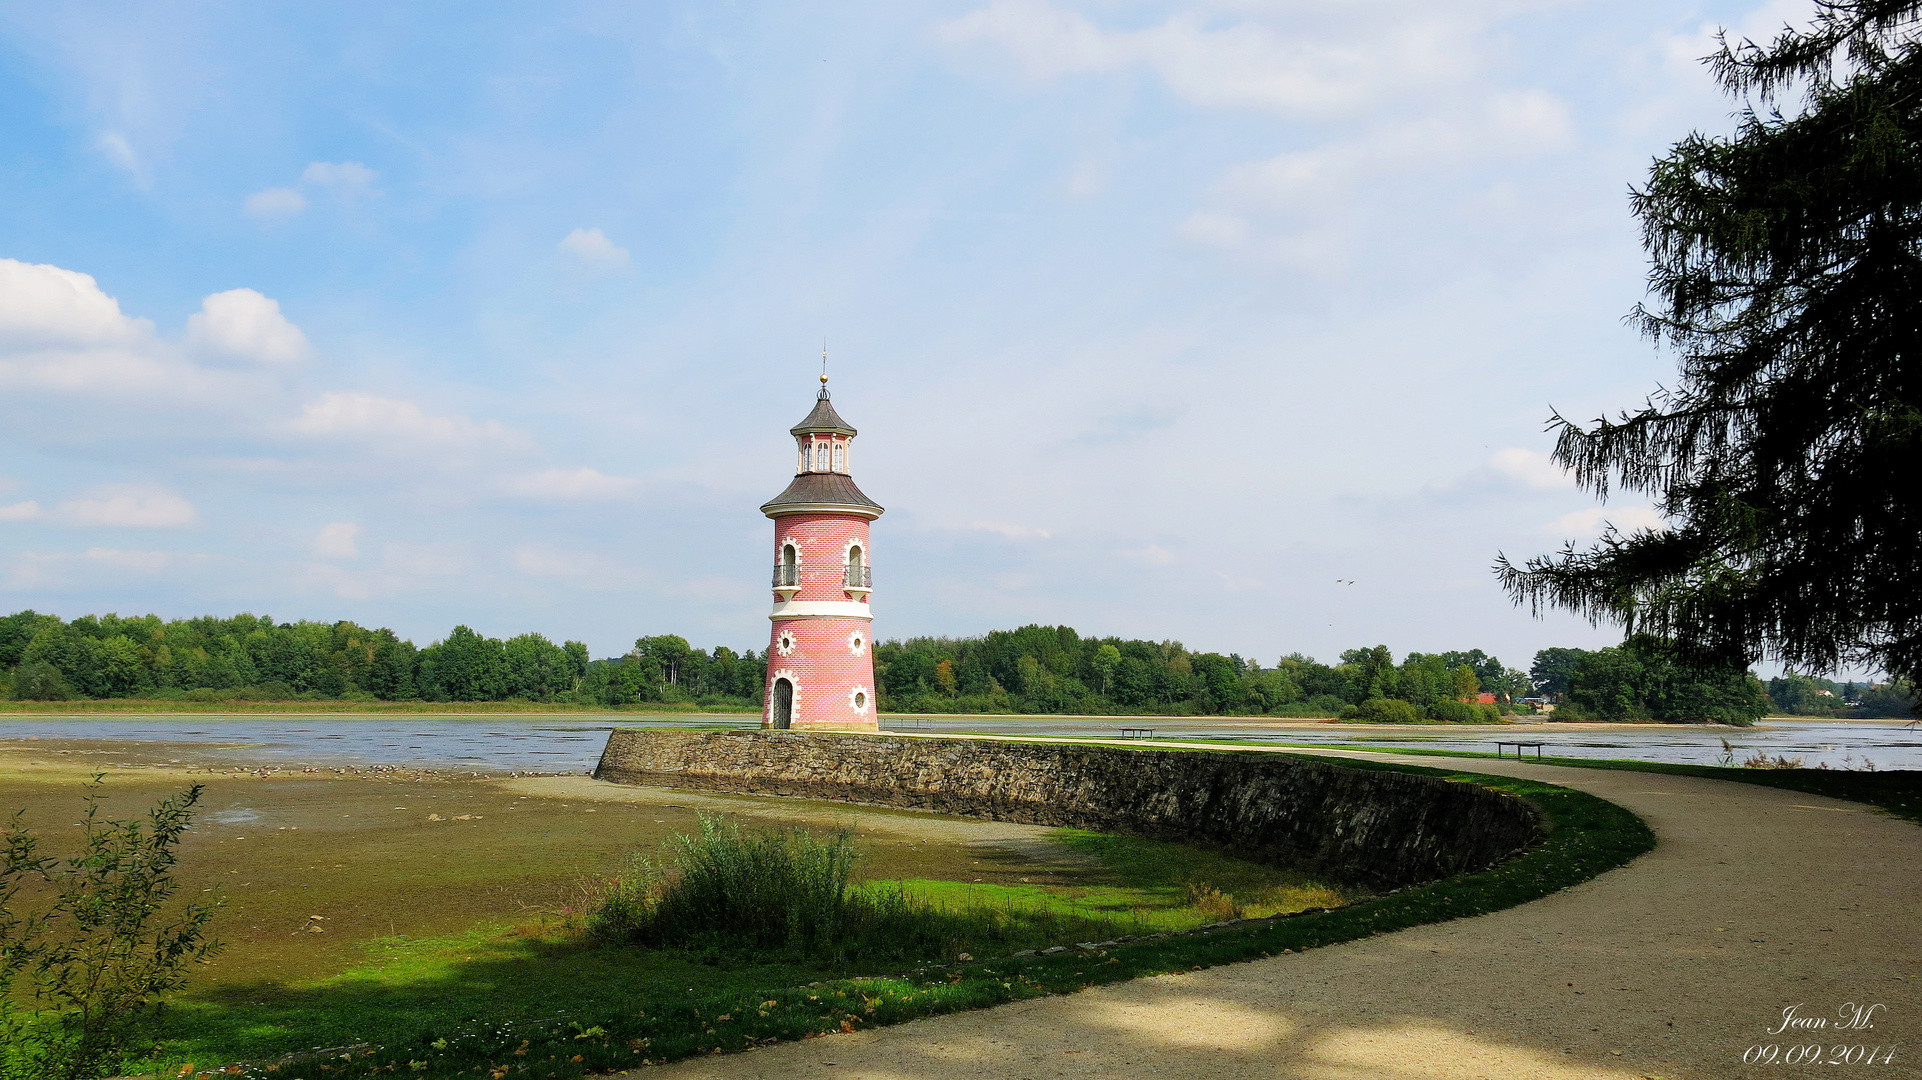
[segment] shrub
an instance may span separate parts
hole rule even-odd
[[[34,700],[59,701],[68,700],[76,696],[75,691],[58,669],[46,661],[30,661],[18,667],[13,676],[12,696],[18,700]]]
[[[17,814],[0,835],[0,1078],[7,1080],[85,1080],[112,1075],[160,996],[183,985],[187,966],[210,956],[219,946],[204,934],[216,906],[208,903],[187,904],[168,920],[163,913],[180,886],[173,876],[177,846],[203,788],[198,784],[154,807],[145,823],[100,818],[101,778],[96,776],[87,793],[81,854],[64,860],[39,855],[37,839]],[[38,880],[51,899],[37,912],[18,905],[23,887]],[[23,1000],[38,1004],[37,1013],[16,1011]]]
[[[850,878],[855,855],[850,837],[844,832],[823,840],[797,828],[745,831],[736,823],[703,814],[698,836],[677,835],[671,842],[676,864],[672,872],[642,860],[635,875],[613,888],[596,921],[596,929],[652,946],[688,946],[723,940],[763,948],[816,945],[838,936],[849,903]]]
[[[910,894],[898,883],[851,884],[851,871],[857,856],[846,832],[821,839],[794,828],[745,830],[733,822],[702,815],[698,836],[677,835],[671,842],[672,868],[637,859],[635,875],[603,886],[586,923],[590,936],[639,945],[751,955],[761,961],[774,954],[820,962],[924,960],[956,953],[961,947],[982,943],[1043,945],[1062,940],[1088,940],[1113,935],[1111,923],[1044,905],[1029,909],[971,903],[954,910]]]
[[[1500,713],[1496,705],[1443,699],[1432,703],[1428,710],[1432,718],[1443,722],[1464,723],[1495,723],[1500,721]]]
[[[1420,717],[1415,707],[1410,702],[1391,698],[1373,698],[1364,701],[1354,708],[1353,720],[1370,723],[1417,723]],[[1348,710],[1344,710],[1345,718]]]

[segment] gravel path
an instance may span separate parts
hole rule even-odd
[[[1510,910],[1272,959],[1148,979],[860,1033],[827,1037],[626,1074],[663,1080],[829,1077],[868,1080],[996,1080],[1158,1077],[1173,1080],[1420,1080],[1612,1078],[1887,1077],[1922,1076],[1922,829],[1859,805],[1741,784],[1689,778],[1476,760],[1459,767],[1549,781],[1607,798],[1640,814],[1660,837],[1656,851],[1571,890]],[[1743,1065],[1743,1052],[1753,1045],[1816,1045],[1824,1049],[1813,1065]],[[1824,1064],[1833,1047],[1894,1048],[1891,1063]],[[1879,1006],[1867,1030],[1834,1030],[1844,1003]],[[1830,1029],[1768,1035],[1791,1005]],[[1326,753],[1407,762],[1407,756]]]

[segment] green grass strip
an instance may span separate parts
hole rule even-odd
[[[1726,781],[1795,791],[1871,805],[1903,819],[1922,824],[1922,770],[1781,769],[1721,766],[1629,760],[1544,756],[1540,764],[1603,770],[1665,774]],[[1497,757],[1483,752],[1354,744],[1314,744],[1315,748],[1323,748],[1417,756],[1492,759]],[[1533,765],[1538,759],[1529,755],[1524,762]],[[1308,744],[1276,744],[1306,748]],[[1329,761],[1324,756],[1313,760]]]
[[[400,1074],[424,1077],[559,1080],[873,1027],[1174,972],[1270,957],[1512,907],[1579,884],[1654,848],[1655,837],[1639,818],[1619,806],[1587,794],[1537,781],[1385,763],[1343,760],[1340,767],[1427,775],[1483,786],[1528,799],[1543,812],[1550,831],[1529,851],[1492,869],[1402,891],[1339,909],[1137,941],[1098,950],[1071,949],[1056,955],[990,959],[891,977],[834,979],[802,987],[696,995],[654,1012],[422,1033],[415,1043],[335,1053],[334,1057],[280,1065],[271,1073],[249,1066],[244,1075],[304,1080]]]

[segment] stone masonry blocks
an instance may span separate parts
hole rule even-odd
[[[1541,814],[1525,801],[1470,784],[1405,774],[1367,771],[1271,755],[1168,751],[792,732],[614,731],[594,775],[613,782],[873,803],[1000,820],[1079,828],[1221,847],[1258,863],[1306,869],[1376,889],[1390,889],[1485,868],[1535,842],[1544,832]]]

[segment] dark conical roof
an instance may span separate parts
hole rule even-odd
[[[859,514],[871,519],[880,516],[884,509],[862,492],[846,474],[832,472],[810,472],[797,475],[784,491],[760,508],[769,517],[808,512],[837,511]]]
[[[832,406],[827,389],[823,387],[818,396],[816,404],[808,416],[789,431],[795,435],[818,432],[827,432],[843,434],[851,437],[856,435],[857,431],[840,417]]]

